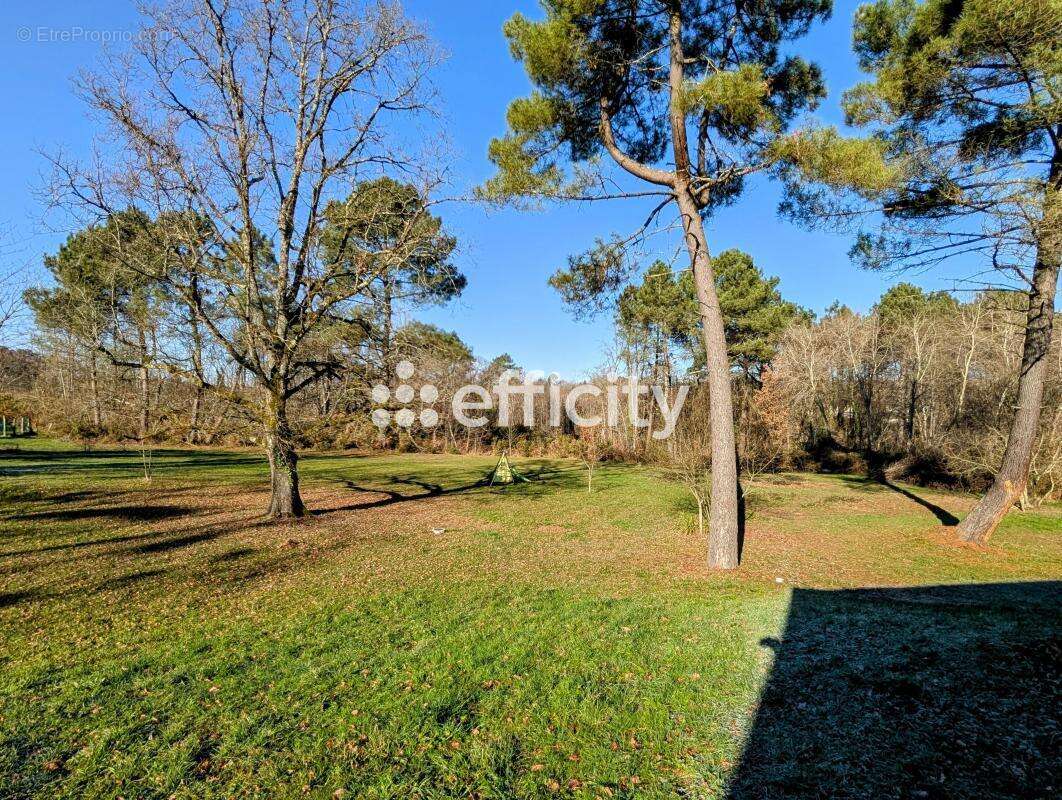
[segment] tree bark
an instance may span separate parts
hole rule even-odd
[[[396,368],[393,358],[393,341],[394,337],[393,326],[393,308],[392,285],[388,277],[384,288],[383,311],[384,315],[383,334],[383,367],[385,383],[389,384],[394,381]]]
[[[733,569],[739,565],[740,534],[739,497],[732,389],[723,318],[716,290],[713,271],[698,202],[690,185],[691,165],[687,141],[685,112],[680,102],[684,81],[684,57],[681,39],[681,13],[677,7],[670,14],[670,122],[676,170],[674,188],[693,272],[708,370],[712,460],[708,563],[710,568]]]
[[[708,564],[711,568],[734,569],[739,565],[739,505],[732,390],[723,319],[717,295],[702,222],[696,204],[687,190],[679,194],[678,201],[691,260],[702,324],[702,335],[707,357],[710,409],[712,461]]]
[[[197,381],[192,407],[190,425],[189,442],[194,445],[199,443],[200,437],[200,422],[202,402],[204,393],[203,346],[202,336],[194,307],[189,307],[188,323],[191,334],[191,355],[193,367]]]
[[[150,410],[150,380],[148,366],[142,365],[138,368],[140,391],[140,407],[138,425],[138,440],[142,442],[148,438]]]
[[[197,385],[193,399],[191,413],[189,437],[189,443],[195,445],[199,443],[200,437],[199,432],[200,424],[201,408],[204,391],[202,386]]]
[[[89,353],[90,363],[90,393],[91,409],[94,429],[98,432],[102,430],[102,417],[99,390],[98,364],[96,353],[94,350]]]
[[[306,514],[299,487],[298,459],[287,417],[286,402],[281,397],[273,396],[269,399],[265,423],[267,456],[270,468],[271,496],[268,517],[275,519],[300,518]]]
[[[1047,367],[1047,356],[1052,337],[1055,298],[1059,268],[1058,254],[1040,252],[1033,273],[1015,413],[1001,467],[990,489],[958,527],[958,535],[963,541],[979,544],[986,543],[1003,518],[1019,499],[1027,487],[1030,466],[1040,420]]]
[[[909,392],[907,415],[905,426],[905,430],[908,450],[912,449],[915,435],[915,427],[918,396],[919,392],[918,379],[916,377],[911,380]]]
[[[148,438],[150,419],[150,377],[148,365],[148,357],[147,340],[143,328],[137,329],[140,360],[137,370],[140,394],[140,404],[138,424],[138,441],[143,442]]]

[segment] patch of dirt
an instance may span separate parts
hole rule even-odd
[[[941,526],[931,527],[925,534],[925,538],[935,545],[940,547],[980,554],[988,554],[1003,558],[1007,557],[1007,553],[1003,548],[989,544],[982,545],[964,541],[958,537],[955,526]]]

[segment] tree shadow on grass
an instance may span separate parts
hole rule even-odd
[[[201,543],[214,540],[223,535],[227,532],[218,528],[197,533],[163,539],[136,546],[133,550],[138,553],[145,554],[159,554]]]
[[[19,475],[36,473],[93,472],[101,470],[128,470],[131,474],[140,475],[143,469],[143,456],[138,449],[102,449],[98,450],[24,451],[0,452],[0,474],[16,468]],[[164,448],[150,450],[154,472],[162,474],[177,471],[199,470],[206,471],[229,467],[261,466],[265,463],[262,455],[250,452],[240,452]],[[4,467],[5,462],[22,461],[17,467]]]
[[[26,520],[66,522],[104,519],[115,519],[126,522],[155,522],[178,517],[189,517],[197,515],[198,511],[192,507],[169,505],[138,505],[132,506],[91,507],[67,509],[59,509],[16,515],[13,520]]]
[[[729,800],[761,800],[765,798],[1055,798],[1062,784],[1062,720],[1058,717],[1062,695],[1062,582],[1048,582],[833,591],[794,589],[783,638],[760,642],[774,651],[774,667],[761,693],[759,707],[729,787]]]
[[[148,569],[122,575],[102,581],[94,586],[92,591],[97,592],[117,589],[132,585],[142,581],[160,577],[168,573],[166,569]]]
[[[378,498],[313,512],[314,516],[325,516],[346,511],[356,511],[381,508],[393,505],[491,489],[502,491],[511,489],[530,492],[532,496],[564,487],[579,485],[579,481],[573,479],[572,470],[559,468],[546,462],[533,461],[514,466],[527,481],[506,485],[490,484],[491,471],[477,479],[450,486],[409,475],[391,475],[386,478],[386,486],[366,486],[336,475],[318,475],[352,491],[382,495]],[[393,486],[415,491],[401,491]]]
[[[67,550],[78,551],[88,548],[100,548],[92,556],[107,557],[121,553],[146,554],[161,554],[199,543],[208,542],[235,533],[242,533],[276,524],[271,520],[256,516],[251,518],[200,521],[196,524],[183,525],[162,531],[146,531],[81,541],[65,542],[4,552],[0,550],[0,560]],[[68,558],[52,558],[47,564],[53,565],[90,557],[83,554],[72,554]],[[177,516],[201,517],[204,512],[193,510]],[[112,545],[131,545],[126,548],[108,548]]]
[[[900,486],[882,478],[878,482],[895,492],[904,496],[932,512],[943,526],[953,527],[959,524],[959,518],[947,510],[920,496]]]
[[[886,488],[907,498],[929,510],[943,526],[956,526],[960,521],[958,517],[944,508],[921,496],[891,481],[883,474],[878,473],[868,477],[842,476],[841,480],[849,487],[862,491],[873,490],[879,487]]]
[[[230,562],[239,560],[255,554],[259,551],[254,548],[246,547],[239,547],[213,557],[212,562],[219,563]]]
[[[482,480],[447,488],[439,484],[406,477],[393,476],[389,478],[390,483],[417,488],[423,490],[409,495],[388,488],[361,486],[349,480],[339,481],[345,488],[358,492],[384,495],[378,499],[340,506],[340,507],[313,512],[314,516],[324,516],[346,511],[356,511],[386,507],[397,504],[417,501],[472,491],[486,486],[486,482]]]
[[[143,541],[157,538],[161,535],[153,531],[143,533],[133,534],[90,540],[48,545],[20,550],[0,552],[0,558],[11,558],[65,550],[77,550],[95,547],[104,547],[109,545]]]
[[[0,593],[0,609],[16,606],[24,602],[66,599],[81,599],[104,592],[117,590],[166,575],[169,571],[165,569],[144,569],[108,578],[90,585],[79,585],[57,591],[44,590],[37,588],[7,593]]]
[[[0,592],[0,609],[17,605],[21,602],[27,600],[32,599],[36,596],[34,592],[30,591],[18,591],[14,592]]]

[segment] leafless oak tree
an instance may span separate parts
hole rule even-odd
[[[357,181],[395,172],[429,190],[435,184],[424,169],[425,161],[402,153],[415,121],[431,110],[429,74],[439,58],[423,32],[394,4],[357,0],[176,0],[142,8],[146,23],[131,52],[79,80],[81,94],[107,126],[107,149],[88,166],[54,156],[56,200],[79,215],[108,215],[132,205],[153,217],[166,257],[141,265],[184,302],[200,333],[219,345],[257,384],[257,399],[249,410],[263,426],[271,474],[270,517],[303,516],[295,447],[288,417],[290,398],[337,367],[307,344],[315,332],[339,318],[379,272],[409,254],[410,242],[392,238],[388,253],[370,252],[365,240],[353,236],[327,260],[320,242],[330,202],[343,200]],[[186,354],[163,365],[206,388],[222,389],[203,370],[201,361]]]

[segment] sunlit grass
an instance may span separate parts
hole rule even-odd
[[[156,451],[149,483],[138,450],[90,452],[44,441],[0,457],[0,633],[0,797],[534,797],[718,797],[736,761],[772,655],[760,640],[782,635],[792,586],[898,585],[1043,579],[1058,573],[1061,519],[1057,507],[1009,519],[990,551],[950,547],[932,512],[902,495],[849,478],[792,476],[765,480],[751,496],[745,564],[735,576],[707,573],[687,497],[655,469],[610,464],[598,472],[592,494],[577,462],[521,461],[533,483],[498,489],[481,485],[495,461],[487,457],[308,455],[302,461],[308,504],[322,513],[307,522],[276,525],[262,521],[264,464],[258,452]],[[958,514],[969,499],[911,489]]]

